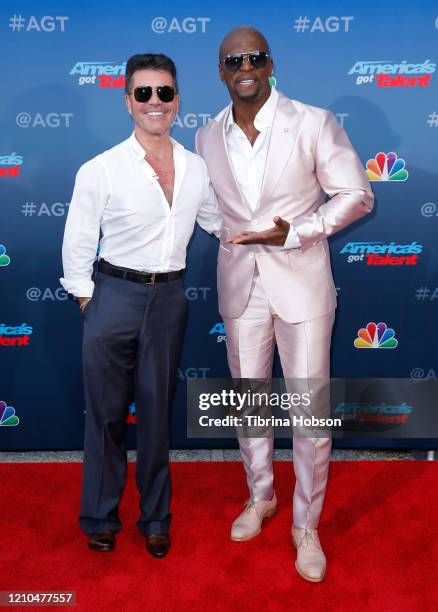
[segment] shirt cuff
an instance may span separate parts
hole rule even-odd
[[[291,223],[288,235],[282,248],[282,250],[286,250],[297,249],[301,248],[301,243],[296,229]]]
[[[60,278],[59,280],[64,289],[69,293],[76,297],[92,297],[94,289],[94,284],[91,280],[87,282],[88,281],[82,281],[74,282],[64,278]]]

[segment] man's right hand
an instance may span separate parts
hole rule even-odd
[[[78,300],[81,312],[83,313],[88,303],[91,299],[91,297],[77,297]]]
[[[264,231],[259,232],[247,231],[243,231],[238,235],[226,240],[227,243],[244,245],[257,244],[277,246],[284,246],[286,240],[288,236],[290,228],[290,223],[278,216],[275,216],[273,220],[274,222],[274,227]]]

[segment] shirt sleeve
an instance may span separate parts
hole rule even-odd
[[[214,235],[219,238],[222,225],[222,218],[220,214],[217,198],[210,180],[205,162],[202,160],[204,179],[203,199],[197,215],[197,223],[207,232]]]
[[[91,297],[94,289],[94,284],[92,280],[93,264],[95,260],[99,241],[101,220],[104,209],[109,196],[109,187],[103,164],[98,160],[92,160],[82,166],[77,173],[72,197],[67,217],[62,248],[62,256],[64,277],[60,278],[60,282],[66,291],[77,297]]]
[[[323,115],[315,145],[314,156],[317,179],[323,191],[331,198],[319,207],[317,211],[301,216],[293,221],[298,234],[302,249],[306,249],[323,239],[341,230],[373,210],[374,197],[368,180],[359,158],[352,146],[346,133],[336,120],[332,113],[326,111]]]
[[[289,231],[284,244],[281,248],[281,250],[285,250],[298,249],[302,246],[296,229],[291,223]]]

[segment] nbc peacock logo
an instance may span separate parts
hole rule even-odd
[[[19,417],[15,414],[15,410],[13,407],[9,406],[4,402],[0,400],[0,427],[5,426],[3,427],[10,426],[16,426],[20,423]]]
[[[6,252],[6,248],[4,245],[0,244],[0,267],[4,267],[9,265],[10,261],[11,261],[9,255],[8,256]]]
[[[386,323],[382,322],[379,323],[369,322],[366,327],[358,330],[358,336],[354,342],[354,346],[359,349],[395,349],[398,345],[398,341],[395,337],[395,330],[387,327]]]
[[[378,152],[374,159],[368,159],[366,166],[366,173],[369,181],[386,181],[402,182],[408,179],[409,174],[405,167],[406,164],[404,159],[398,158],[396,152],[390,152],[388,153]]]

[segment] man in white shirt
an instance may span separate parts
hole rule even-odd
[[[140,494],[141,513],[137,526],[144,536],[147,550],[156,558],[165,557],[170,547],[169,529],[171,518],[169,508],[171,489],[168,460],[169,439],[168,412],[186,319],[186,303],[182,280],[187,248],[196,221],[209,233],[218,232],[221,224],[214,193],[210,184],[205,162],[170,137],[170,129],[179,107],[175,64],[162,54],[142,54],[131,57],[127,63],[125,97],[127,108],[135,124],[134,131],[128,139],[85,163],[78,172],[66,224],[63,246],[64,289],[78,298],[84,318],[83,359],[86,413],[82,499],[79,521],[88,538],[88,545],[92,550],[107,551],[115,547],[115,533],[121,529],[118,508],[126,471],[124,440],[128,407],[135,400],[137,427],[137,454],[136,479]],[[92,275],[98,243],[100,244],[98,270],[94,281]]]
[[[274,347],[278,346],[284,377],[291,382],[329,379],[329,357],[336,298],[330,263],[327,237],[370,212],[373,206],[373,195],[361,163],[343,129],[328,111],[288,99],[270,86],[273,64],[265,37],[251,27],[238,27],[225,37],[220,47],[219,74],[229,90],[231,104],[196,134],[197,150],[206,160],[223,219],[218,260],[218,285],[219,307],[225,326],[229,367],[233,378],[265,380],[271,378]],[[296,478],[293,506],[292,540],[297,550],[296,569],[304,579],[314,582],[322,581],[326,569],[326,560],[319,541],[317,530],[325,493],[332,439],[298,436],[294,433],[294,467]],[[277,502],[273,486],[272,437],[238,437],[250,495],[246,508],[232,524],[231,539],[237,541],[250,540],[261,531],[263,520],[275,514]]]

